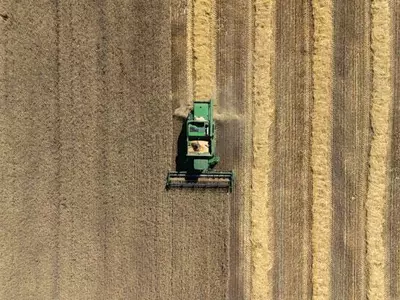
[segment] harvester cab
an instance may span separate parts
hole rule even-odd
[[[199,187],[229,188],[230,192],[233,187],[234,175],[232,171],[224,172],[212,170],[220,160],[215,151],[216,142],[215,129],[215,125],[213,117],[213,100],[195,101],[193,107],[188,116],[185,124],[186,148],[184,153],[185,157],[183,157],[185,169],[184,171],[169,171],[166,184],[167,188],[178,187],[191,187],[195,188]]]

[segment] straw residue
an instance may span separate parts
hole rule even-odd
[[[312,273],[313,285],[313,299],[329,299],[330,287],[331,276],[330,272],[331,256],[331,224],[332,220],[331,213],[331,186],[332,182],[331,173],[331,142],[332,122],[331,118],[332,104],[332,42],[333,38],[332,17],[332,2],[328,0],[313,1],[314,35],[314,48],[313,61],[314,103],[312,119],[312,159],[313,181],[313,206],[312,210],[313,214],[312,237],[313,269]]]
[[[372,2],[372,24],[373,80],[372,103],[370,116],[371,120],[372,140],[369,161],[369,170],[368,193],[366,205],[367,213],[367,248],[368,284],[367,291],[368,299],[387,299],[385,292],[385,244],[384,237],[385,211],[387,202],[388,190],[388,161],[390,145],[390,113],[392,96],[391,73],[391,61],[390,12],[388,0],[376,0]]]
[[[216,70],[215,47],[215,24],[216,20],[215,13],[215,0],[194,0],[193,5],[193,26],[192,30],[193,46],[193,64],[194,86],[194,99],[206,99],[211,97],[216,94]]]
[[[272,299],[272,283],[269,274],[272,268],[273,258],[271,241],[273,240],[272,213],[270,210],[269,173],[271,172],[272,164],[271,149],[273,144],[269,133],[271,129],[274,118],[274,93],[272,81],[272,74],[271,63],[274,50],[274,30],[272,26],[274,15],[274,7],[275,1],[271,0],[256,0],[254,4],[255,39],[253,63],[253,95],[254,99],[253,124],[253,156],[252,179],[252,234],[251,238],[252,248],[252,300]]]
[[[192,99],[194,95],[193,71],[193,55],[194,53],[193,46],[193,3],[191,0],[187,0],[187,12],[186,10],[187,18],[187,30],[186,43],[187,47],[186,51],[187,55],[186,56],[187,62],[186,66],[187,78],[187,97],[186,102],[184,101],[181,102],[183,105],[192,103]]]

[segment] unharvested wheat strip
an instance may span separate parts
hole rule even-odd
[[[215,25],[216,19],[215,4],[215,0],[193,0],[193,26],[192,30],[193,46],[193,64],[194,86],[194,99],[207,99],[216,95],[216,77],[215,38]]]
[[[384,235],[385,212],[388,196],[388,161],[390,145],[390,113],[392,96],[391,73],[391,48],[390,25],[391,19],[389,5],[389,0],[374,0],[372,3],[372,29],[373,71],[373,84],[371,114],[371,124],[373,131],[369,161],[369,172],[368,193],[366,205],[367,213],[367,265],[368,269],[367,292],[368,299],[388,299],[385,290],[385,264],[386,256]]]
[[[274,12],[275,0],[255,0],[254,22],[255,26],[254,30],[255,38],[253,65],[253,89],[254,105],[253,126],[254,130],[253,135],[253,156],[252,179],[252,208],[251,212],[252,226],[252,234],[251,238],[252,250],[252,286],[251,299],[256,300],[272,299],[272,284],[270,274],[272,269],[273,261],[272,245],[270,244],[273,234],[273,218],[270,209],[271,196],[269,190],[269,175],[271,172],[272,164],[271,149],[273,144],[269,138],[269,134],[274,116],[274,89],[271,80],[272,76],[271,61],[273,61],[274,51],[274,31],[272,26],[274,17]]]
[[[10,7],[9,1],[4,0],[0,2],[0,59],[0,104],[2,104],[0,107],[4,107],[4,102],[6,95],[6,51],[7,39],[6,26],[8,18],[7,11],[9,11],[9,5]],[[4,138],[4,135],[0,135],[0,139],[5,139]],[[5,118],[4,116],[0,114],[0,118]],[[0,119],[0,121],[3,121],[3,119]]]
[[[9,121],[4,112],[4,108],[6,103],[6,40],[7,34],[5,28],[5,22],[1,22],[0,18],[0,109],[0,175],[1,184],[0,189],[0,196],[2,199],[6,199],[10,196],[6,185],[10,185],[13,177],[9,175],[12,169],[7,162],[9,156],[13,151],[12,144],[8,141],[9,139],[5,133],[9,130]],[[16,222],[15,218],[10,218],[12,205],[12,201],[2,201],[0,217],[1,217],[0,226],[0,251],[2,254],[0,258],[0,264],[2,272],[0,275],[0,281],[3,287],[0,293],[0,298],[5,298],[8,296],[4,283],[8,280],[9,284],[11,284],[10,276],[15,267],[13,260],[12,244],[14,243],[14,236],[10,230],[5,230],[5,228],[13,226],[13,222]],[[4,13],[6,10],[4,1],[0,6],[0,13]]]
[[[330,272],[331,254],[331,189],[332,178],[331,177],[331,140],[332,122],[331,118],[332,96],[332,41],[333,37],[332,22],[332,4],[330,0],[313,1],[314,41],[313,69],[314,97],[314,104],[312,118],[312,156],[311,161],[313,172],[313,208],[312,241],[313,263],[312,269],[313,293],[313,299],[317,300],[321,299],[329,299],[331,276]]]
[[[4,18],[8,14],[6,13],[9,9],[9,1],[2,1],[0,4],[0,13],[3,17],[0,17],[0,108],[5,108],[6,92],[6,82],[7,78],[6,69],[6,53],[7,37],[6,26],[7,22]],[[0,138],[0,149],[2,150],[0,153],[0,162],[5,158],[6,148],[7,143],[6,142],[5,135],[1,133]],[[1,132],[5,132],[6,121],[5,114],[1,112],[0,117],[0,128]]]
[[[58,154],[54,151],[57,138],[57,37],[55,26],[55,1],[42,2],[39,6],[34,3],[19,3],[15,1],[0,1],[0,62],[0,215],[0,250],[2,254],[0,260],[0,299],[26,299],[31,298],[44,299],[57,298],[57,283],[53,273],[54,263],[57,259],[55,248],[56,242],[56,205],[58,197],[57,186]]]

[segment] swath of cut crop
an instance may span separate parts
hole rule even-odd
[[[393,78],[392,84],[394,89],[393,94],[392,120],[393,120],[392,130],[391,163],[390,168],[391,172],[390,177],[390,193],[388,209],[388,223],[386,228],[388,233],[387,242],[387,249],[389,265],[387,271],[389,299],[400,299],[400,253],[399,249],[400,233],[400,144],[400,1],[392,1],[391,7],[393,22],[391,27],[393,43],[392,48]]]
[[[216,19],[215,4],[215,0],[193,0],[193,26],[192,30],[193,48],[193,58],[194,92],[194,99],[208,99],[212,97],[215,98],[216,92],[216,80],[215,76],[216,72],[215,45],[215,26]]]
[[[193,63],[192,32],[193,28],[192,24],[193,12],[192,1],[184,0],[173,0],[170,5],[175,8],[171,10],[171,67],[172,103],[173,115],[179,120],[174,120],[173,131],[177,133],[175,140],[177,140],[181,129],[183,120],[186,119],[192,107],[193,87],[193,73],[192,75]],[[176,142],[173,142],[172,153],[174,161],[177,151]]]
[[[192,1],[184,0],[172,0],[170,4],[171,8],[171,69],[172,79],[171,77],[173,107],[174,111],[178,107],[184,111],[187,106],[192,102],[193,92],[193,77],[192,71],[193,65],[192,30],[192,13]],[[176,115],[181,116],[180,111],[177,111]]]
[[[330,292],[331,274],[330,270],[331,258],[331,224],[332,220],[331,213],[331,187],[332,183],[331,172],[331,154],[332,120],[331,116],[332,104],[332,78],[333,74],[332,65],[332,44],[333,40],[332,11],[332,2],[328,0],[322,1],[313,1],[314,41],[313,70],[313,88],[314,98],[312,118],[312,155],[313,187],[313,199],[312,214],[313,218],[312,231],[312,244],[313,262],[312,273],[313,299],[320,300],[324,300],[329,298]]]
[[[254,4],[254,43],[253,70],[253,144],[252,191],[251,223],[252,229],[251,237],[252,257],[252,280],[251,299],[256,300],[273,299],[273,288],[271,272],[273,263],[273,242],[274,231],[271,204],[271,185],[270,176],[272,171],[273,131],[273,122],[275,118],[274,87],[272,77],[273,67],[270,62],[274,60],[274,42],[275,38],[273,26],[275,17],[275,0],[256,0]]]
[[[372,136],[369,163],[369,171],[368,194],[366,203],[367,215],[366,225],[367,251],[366,255],[368,272],[367,289],[367,295],[368,299],[387,299],[386,294],[385,274],[386,258],[384,235],[385,229],[384,228],[389,187],[388,183],[390,139],[391,124],[390,117],[392,94],[391,59],[390,4],[388,0],[376,0],[372,2],[372,35],[372,48],[373,56],[372,60],[373,66],[373,88],[372,92],[371,117]]]

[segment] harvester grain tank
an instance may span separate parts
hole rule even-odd
[[[220,160],[216,153],[216,128],[213,116],[213,100],[207,100],[203,101],[194,101],[193,108],[190,112],[185,122],[185,151],[180,154],[185,156],[178,159],[183,160],[184,170],[180,171],[172,171],[168,172],[167,180],[166,184],[167,188],[177,187],[210,188],[227,188],[231,191],[233,187],[234,177],[234,173],[230,171],[225,172],[212,170]]]

